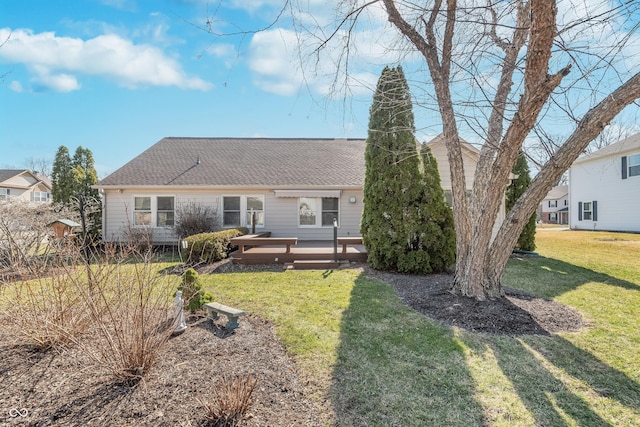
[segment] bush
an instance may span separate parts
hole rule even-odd
[[[228,377],[224,377],[220,385],[214,388],[214,396],[207,401],[199,400],[205,410],[205,417],[212,425],[224,427],[232,427],[241,425],[247,419],[247,412],[253,401],[252,394],[258,382],[253,375],[250,374],[245,376],[241,376],[234,379]]]
[[[142,253],[132,252],[130,247],[106,245],[104,257],[95,256],[90,264],[86,262],[80,245],[68,240],[66,245],[58,245],[56,253],[49,256],[49,273],[39,278],[7,283],[0,298],[0,327],[5,334],[15,338],[17,342],[30,345],[42,351],[74,344],[95,361],[96,366],[112,374],[115,379],[129,383],[136,383],[146,375],[153,366],[174,330],[175,311],[171,294],[177,288],[176,276],[159,274],[151,252]],[[83,334],[90,334],[91,339],[83,339]]]
[[[212,208],[203,204],[194,202],[188,202],[178,205],[176,212],[176,216],[174,232],[180,238],[213,231],[214,227],[217,222],[217,212]]]
[[[203,262],[208,263],[218,261],[226,258],[231,249],[231,239],[248,233],[248,229],[243,227],[209,233],[203,233],[187,237],[183,241],[187,241],[186,248],[182,248],[182,255],[187,263],[192,264]]]
[[[177,290],[182,291],[182,297],[185,303],[185,308],[192,312],[193,312],[201,308],[206,303],[214,301],[214,295],[211,293],[202,289],[202,285],[199,280],[198,273],[193,268],[189,268],[182,276],[182,281]]]

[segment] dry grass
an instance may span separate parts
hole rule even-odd
[[[213,396],[205,401],[199,400],[205,410],[205,419],[212,425],[218,427],[234,427],[240,425],[248,416],[247,412],[252,403],[252,395],[257,383],[257,379],[251,375],[247,375],[234,378],[225,377],[219,386],[213,389]]]

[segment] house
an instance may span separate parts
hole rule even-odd
[[[142,229],[151,231],[153,244],[176,244],[178,239],[172,231],[177,212],[184,203],[198,203],[209,207],[217,213],[218,226],[223,227],[251,226],[251,217],[256,217],[256,232],[269,231],[272,237],[295,237],[301,240],[333,240],[333,219],[337,220],[339,236],[359,236],[365,171],[365,139],[199,138],[166,137],[95,185],[100,190],[103,202],[103,239],[110,242],[125,241],[129,229]],[[448,164],[443,140],[437,140],[429,144],[438,162],[444,189],[450,191]],[[476,149],[464,143],[465,171],[472,181],[478,154]]]
[[[441,180],[441,185],[444,191],[445,198],[450,205],[452,205],[451,175],[444,136],[442,134],[427,143],[433,155],[436,159]],[[461,142],[461,148],[465,178],[467,189],[467,195],[470,196],[474,179],[476,169],[480,154],[479,150],[467,142],[463,140]],[[500,208],[493,231],[493,237],[497,234],[500,226],[506,215],[506,208],[504,200]],[[517,178],[512,173],[510,179]]]
[[[545,224],[568,224],[569,196],[569,185],[561,185],[552,188],[540,204],[540,221]]]
[[[330,240],[333,236],[333,218],[338,221],[341,236],[359,236],[360,217],[362,209],[362,192],[364,180],[364,139],[287,139],[265,138],[190,138],[168,137],[161,140],[95,185],[101,191],[103,202],[103,237],[105,241],[122,241],[130,227],[151,230],[153,243],[177,243],[173,230],[176,210],[183,204],[192,202],[207,206],[217,213],[219,227],[251,226],[252,212],[256,218],[256,232],[268,230],[272,237],[296,237],[302,240]]]
[[[48,180],[30,171],[23,169],[0,169],[0,202],[14,201],[35,202],[41,203],[46,202],[50,202],[52,186]]]
[[[629,232],[640,232],[640,155],[640,133],[581,157],[574,162],[569,171],[569,202],[571,207],[569,224],[571,229],[620,231]]]

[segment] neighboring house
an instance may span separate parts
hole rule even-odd
[[[640,162],[640,134],[636,134],[621,141],[579,158],[574,162],[569,171],[570,228],[574,229],[640,232]]]
[[[0,203],[10,201],[39,202],[50,202],[52,189],[51,184],[47,179],[40,176],[27,170],[22,169],[18,170],[10,169],[0,169]]]
[[[270,231],[272,237],[296,237],[301,240],[331,240],[333,236],[333,218],[337,219],[339,236],[360,236],[360,227],[365,169],[364,155],[366,139],[315,139],[239,138],[185,138],[169,137],[163,139],[95,185],[101,191],[103,202],[103,238],[107,241],[123,241],[130,229],[151,230],[153,243],[177,243],[178,238],[172,233],[176,212],[181,204],[194,202],[209,206],[216,212],[220,227],[250,226],[251,212],[256,213],[256,231]],[[435,139],[430,145],[438,161],[444,190],[450,190],[448,164],[443,143]],[[478,155],[477,150],[464,143],[465,171],[471,183]]]
[[[438,164],[438,168],[441,180],[441,185],[444,191],[445,197],[450,206],[452,205],[451,176],[447,154],[447,150],[443,134],[441,134],[428,143],[427,143]],[[470,196],[474,179],[477,164],[479,160],[480,151],[470,144],[461,139],[461,147],[467,192],[468,197]],[[504,201],[501,205],[493,232],[494,237],[506,215],[506,209]],[[510,179],[517,178],[512,173]]]
[[[553,187],[541,203],[541,210],[540,221],[545,224],[568,224],[569,222],[568,214],[569,208],[569,185],[561,185],[559,186]]]

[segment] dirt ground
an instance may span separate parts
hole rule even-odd
[[[302,380],[293,361],[275,336],[273,324],[250,314],[240,319],[240,328],[230,333],[224,329],[225,319],[213,322],[202,316],[190,316],[187,331],[170,339],[158,364],[146,379],[135,387],[115,384],[95,370],[86,354],[76,348],[40,353],[10,342],[7,335],[0,335],[0,425],[59,426],[202,426],[207,425],[200,400],[210,399],[213,386],[225,376],[253,374],[258,380],[249,417],[243,426],[312,426],[328,424],[335,416],[328,402],[314,402],[309,397],[309,385]],[[455,296],[448,292],[452,278],[448,274],[422,277],[375,272],[362,266],[366,274],[394,285],[401,299],[409,306],[431,318],[479,333],[511,335],[536,334],[546,335],[561,331],[573,331],[585,326],[579,313],[557,303],[528,294],[507,289],[507,299],[481,302]],[[222,263],[213,267],[202,268],[200,273],[213,273],[249,268]],[[281,268],[267,265],[267,269]]]

